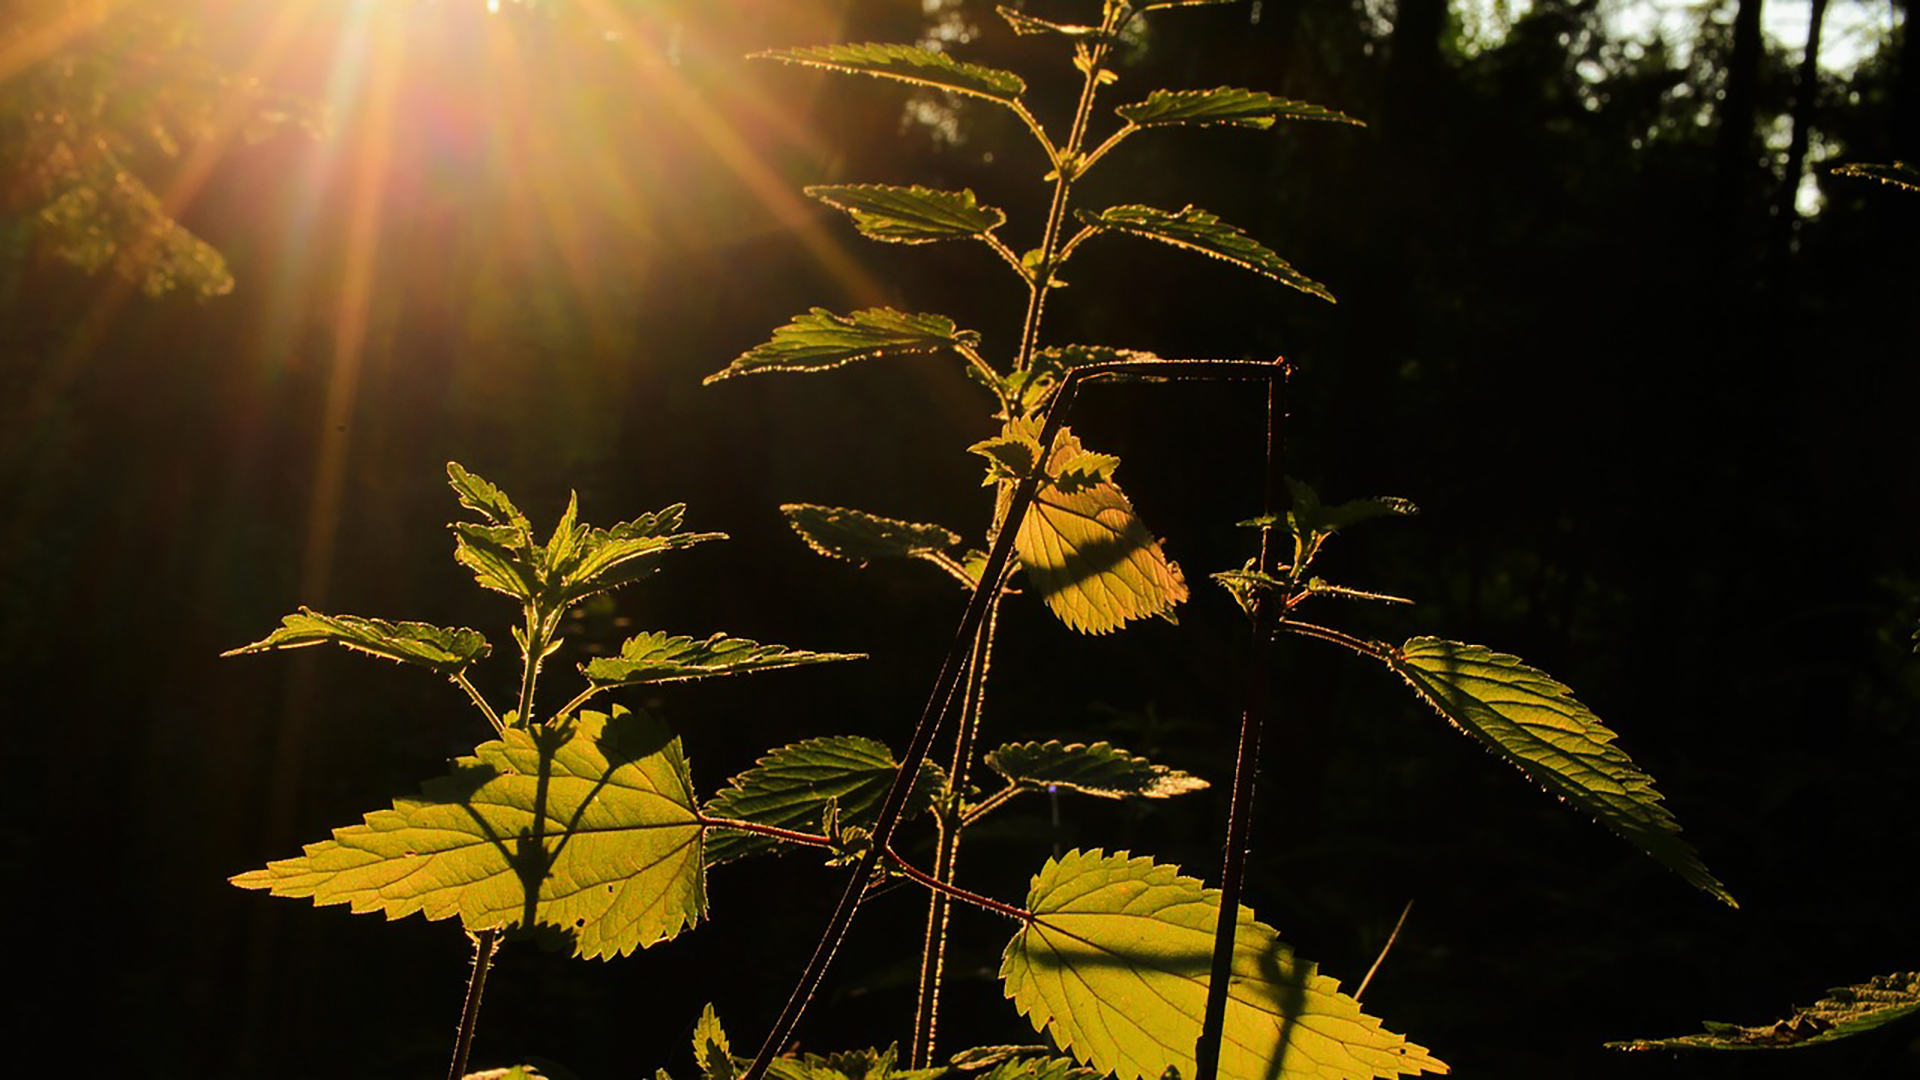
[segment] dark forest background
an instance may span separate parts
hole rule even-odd
[[[923,566],[847,567],[807,553],[775,508],[810,501],[969,528],[987,509],[967,445],[989,434],[987,399],[942,358],[700,386],[700,380],[809,305],[942,311],[1008,349],[1020,294],[983,250],[862,246],[837,213],[797,195],[803,183],[967,185],[1030,225],[1043,167],[1004,115],[884,85],[743,60],[769,46],[938,37],[968,60],[1025,70],[1040,96],[1064,86],[1052,41],[1017,37],[975,0],[654,0],[636,3],[306,5],[190,0],[113,8],[54,52],[9,65],[32,26],[84,4],[0,3],[0,116],[0,699],[12,767],[0,829],[10,907],[15,1060],[88,1076],[438,1076],[457,1017],[469,946],[453,924],[372,919],[241,892],[224,882],[405,793],[486,733],[460,695],[433,678],[329,650],[220,661],[297,607],[479,627],[497,644],[489,678],[510,679],[509,607],[450,561],[451,458],[504,486],[546,528],[574,488],[596,524],[685,500],[693,527],[730,533],[578,620],[560,664],[646,628],[872,653],[869,662],[663,689],[647,701],[683,734],[703,794],[781,743],[834,732],[904,739],[964,600]],[[1693,1032],[1702,1017],[1760,1024],[1834,986],[1920,963],[1914,868],[1920,824],[1920,485],[1916,481],[1920,194],[1828,172],[1832,164],[1920,159],[1909,0],[1833,1],[1891,27],[1848,71],[1803,79],[1804,54],[1761,35],[1763,0],[1715,0],[1684,9],[1686,40],[1623,36],[1597,0],[1544,0],[1476,32],[1445,0],[1261,0],[1166,14],[1134,48],[1114,105],[1168,87],[1245,86],[1334,106],[1369,123],[1136,136],[1092,182],[1091,200],[1204,206],[1260,238],[1340,296],[1336,307],[1162,247],[1101,240],[1050,307],[1050,336],[1185,356],[1291,358],[1290,468],[1332,499],[1401,494],[1424,513],[1342,538],[1327,572],[1422,603],[1351,618],[1381,638],[1427,631],[1516,653],[1573,686],[1647,770],[1741,910],[1724,909],[1491,761],[1379,673],[1304,640],[1285,647],[1286,734],[1267,744],[1251,904],[1305,955],[1353,986],[1410,897],[1413,911],[1366,1004],[1468,1077],[1755,1077],[1920,1075],[1913,1024],[1822,1050],[1685,1059],[1602,1051],[1602,1040]],[[1129,848],[1216,877],[1245,623],[1206,575],[1251,555],[1264,405],[1253,388],[1175,385],[1090,391],[1076,417],[1196,588],[1180,623],[1077,638],[1030,602],[1009,605],[986,738],[1102,738],[1216,781],[1214,790],[1152,811],[1063,800],[1057,827],[1042,804],[967,849],[962,883],[1013,898],[1055,844]],[[795,857],[716,870],[710,924],[630,959],[601,965],[510,947],[491,983],[475,1064],[545,1057],[588,1079],[691,1069],[685,1036],[707,1000],[749,1046],[774,1014],[839,889],[837,874]],[[902,892],[869,907],[802,1037],[809,1050],[889,1043],[908,1022],[921,901]],[[993,978],[1005,927],[963,911],[946,1046],[1032,1039]],[[53,116],[119,157],[57,159]],[[375,76],[344,95],[340,60],[365,53]],[[1084,4],[1031,2],[1028,11],[1073,19]]]

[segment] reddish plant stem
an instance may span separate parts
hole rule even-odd
[[[1251,835],[1251,821],[1261,738],[1273,705],[1272,642],[1276,611],[1286,599],[1258,589],[1253,607],[1253,646],[1235,766],[1234,785],[1230,807],[1218,914],[1202,1032],[1195,1045],[1196,1080],[1216,1080],[1231,976],[1234,944]],[[1268,437],[1264,512],[1271,520],[1278,517],[1284,492],[1282,423],[1286,362],[1279,358],[1268,386]],[[1276,575],[1279,556],[1274,524],[1263,528],[1258,569],[1271,577]]]
[[[888,850],[911,789],[925,761],[993,599],[1001,589],[1011,559],[1018,526],[1001,528],[900,763],[901,767],[882,804],[873,829],[872,848],[862,858],[836,906],[808,964],[741,1080],[762,1080],[770,1063],[792,1034],[851,925],[883,851]],[[1182,360],[1178,361],[1125,361],[1086,365],[1069,370],[1051,404],[1037,441],[1050,452],[1081,381],[1108,374],[1136,374],[1154,377],[1275,378],[1276,366],[1233,361]],[[1011,524],[1021,521],[1037,493],[1041,477],[1038,469],[1016,485],[1005,520]]]

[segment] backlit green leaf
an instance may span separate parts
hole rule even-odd
[[[1033,1024],[1073,1057],[1122,1080],[1159,1080],[1170,1066],[1189,1078],[1195,1073],[1194,1049],[1204,1014],[1219,895],[1171,866],[1095,851],[1075,851],[1047,863],[1034,879],[1025,905],[1034,917],[1008,943],[1000,970],[1007,995]],[[1386,1077],[1449,1070],[1423,1048],[1385,1030],[1311,963],[1299,959],[1244,906],[1239,913],[1218,1074],[1221,1080],[1273,1080]]]
[[[1733,907],[1738,905],[1679,836],[1680,826],[1662,804],[1651,779],[1614,742],[1616,736],[1565,686],[1513,656],[1470,645],[1421,636],[1386,657],[1389,665],[1441,714],[1556,795],[1585,812],[1698,887]]]
[[[986,763],[1013,783],[1036,788],[1057,787],[1105,798],[1164,798],[1208,788],[1206,780],[1152,762],[1102,742],[1087,744],[1053,741],[1006,744],[986,755]]]
[[[703,1009],[695,1027],[692,1042],[696,1063],[706,1080],[731,1080],[735,1073],[729,1041],[712,1003],[708,1003]]]
[[[680,742],[659,720],[616,707],[611,715],[583,711],[572,724],[513,728],[454,763],[450,775],[424,783],[421,792],[305,848],[305,853],[232,878],[234,885],[312,900],[318,905],[345,903],[356,913],[383,912],[390,920],[419,912],[430,920],[458,916],[469,930],[533,926],[565,936],[581,957],[611,957],[647,947],[697,923],[705,911],[701,827]]]
[[[914,46],[868,43],[768,50],[753,57],[885,78],[1010,104],[1017,100],[1027,87],[1022,79],[1012,72],[957,61],[946,54]]]
[[[961,536],[939,525],[901,521],[855,510],[804,504],[788,504],[780,507],[790,524],[808,545],[819,554],[864,565],[872,559],[925,557],[941,554],[961,541]]]
[[[492,525],[517,527],[524,530],[529,528],[529,522],[501,489],[466,469],[457,462],[448,462],[447,469],[450,485],[456,493],[462,505],[480,514]]]
[[[649,631],[626,640],[618,656],[596,658],[580,666],[590,683],[610,687],[685,680],[762,671],[818,663],[865,658],[863,654],[817,653],[717,634],[703,640]]]
[[[684,518],[685,504],[676,504],[607,529],[585,528],[568,562],[548,568],[547,587],[549,600],[555,607],[569,605],[580,600],[640,580],[658,569],[659,556],[709,541],[727,539],[725,533],[680,533]]]
[[[950,319],[936,315],[911,314],[883,308],[865,309],[844,317],[818,307],[775,330],[772,339],[742,354],[726,368],[705,378],[707,384],[733,376],[773,371],[808,372],[827,370],[860,360],[978,347],[979,337],[975,332],[958,330]]]
[[[457,521],[451,525],[456,541],[455,559],[470,569],[481,586],[529,603],[541,590],[539,559],[529,534],[521,527],[484,525]]]
[[[770,1062],[766,1075],[774,1080],[934,1080],[948,1071],[941,1068],[910,1070],[895,1068],[898,1052],[897,1045],[883,1049],[863,1049],[823,1054],[801,1054],[782,1056]]]
[[[1139,520],[1122,490],[1108,479],[1086,484],[1068,478],[1067,484],[1043,483],[1015,538],[1022,568],[1055,615],[1072,628],[1090,634],[1104,634],[1138,618],[1169,614],[1174,606],[1187,600],[1188,588],[1177,565],[1166,557],[1157,541]],[[1084,460],[1086,453],[1075,436],[1063,427],[1048,463],[1049,476],[1060,476],[1063,466]]]
[[[707,817],[736,819],[800,831],[819,830],[829,801],[835,802],[841,828],[870,826],[899,767],[888,748],[876,740],[853,735],[809,739],[770,752],[707,803]],[[775,841],[761,835],[717,829],[707,837],[706,854],[710,866],[748,855],[777,849]],[[925,811],[945,782],[944,770],[928,761],[906,807],[908,817]]]
[[[640,579],[656,570],[659,555],[725,536],[719,533],[682,533],[685,505],[680,503],[607,529],[589,527],[577,521],[577,500],[573,497],[546,544],[535,544],[529,522],[500,489],[451,462],[448,477],[462,504],[485,518],[485,523],[457,522],[450,525],[456,537],[456,559],[474,572],[478,584],[528,603],[537,602],[552,611]]]
[[[807,194],[849,214],[862,234],[885,241],[915,244],[950,239],[984,236],[1005,222],[1005,214],[995,208],[979,205],[972,190],[942,191],[921,186],[861,185],[820,185],[805,188]]]
[[[1155,90],[1144,102],[1119,107],[1115,112],[1138,127],[1177,124],[1222,124],[1263,129],[1271,128],[1278,119],[1295,119],[1339,122],[1359,125],[1360,121],[1340,112],[1311,104],[1244,89],[1222,87],[1210,90],[1190,91]]]
[[[1081,222],[1097,228],[1146,237],[1226,261],[1332,302],[1335,298],[1323,285],[1297,272],[1284,259],[1237,228],[1192,205],[1172,214],[1146,206],[1129,205],[1110,208],[1098,213],[1078,211]]]
[[[283,625],[262,640],[221,654],[230,656],[333,642],[354,650],[426,668],[442,675],[454,675],[490,652],[490,646],[478,632],[463,628],[449,629],[416,622],[392,622],[349,615],[329,616],[302,607],[299,613],[283,617]]]
[[[1606,1043],[1609,1048],[1629,1050],[1737,1050],[1795,1048],[1829,1042],[1868,1031],[1920,1013],[1920,972],[1901,972],[1876,977],[1862,984],[1831,989],[1824,998],[1809,1007],[1797,1008],[1790,1016],[1771,1024],[1751,1027],[1706,1021],[1704,1033],[1674,1038],[1632,1040]]]
[[[1102,1074],[1098,1071],[1081,1066],[1070,1058],[1046,1055],[1017,1057],[1002,1061],[985,1074],[982,1080],[1099,1080]]]

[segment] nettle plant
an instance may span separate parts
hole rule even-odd
[[[858,563],[899,558],[930,561],[968,590],[969,603],[905,748],[851,736],[812,737],[777,749],[704,801],[670,728],[638,709],[587,710],[597,696],[642,685],[846,659],[717,635],[703,640],[647,632],[579,668],[585,686],[557,709],[540,709],[534,691],[565,614],[583,599],[640,580],[667,553],[719,536],[682,532],[679,506],[605,530],[578,523],[573,503],[544,544],[504,493],[455,464],[448,472],[459,501],[480,520],[455,523],[456,556],[482,584],[519,602],[520,695],[509,710],[494,708],[466,677],[489,647],[476,631],[302,612],[244,652],[333,642],[439,673],[464,691],[496,735],[411,797],[234,883],[366,912],[459,919],[476,944],[475,965],[449,1076],[463,1075],[491,956],[504,934],[536,937],[594,959],[623,955],[673,937],[703,919],[707,866],[795,846],[820,849],[829,867],[853,867],[810,961],[754,1059],[736,1058],[711,1005],[694,1030],[695,1059],[706,1080],[877,1080],[904,1070],[923,1080],[951,1071],[997,1080],[1374,1077],[1448,1071],[1428,1050],[1385,1028],[1240,903],[1260,734],[1270,708],[1265,656],[1284,632],[1334,643],[1388,668],[1452,723],[1712,896],[1733,903],[1683,840],[1648,778],[1564,686],[1507,654],[1430,637],[1383,645],[1303,617],[1314,600],[1394,601],[1398,598],[1325,582],[1311,568],[1332,536],[1370,519],[1410,514],[1404,500],[1371,499],[1330,506],[1282,472],[1283,363],[1170,359],[1110,346],[1042,344],[1042,313],[1062,270],[1086,243],[1109,234],[1139,236],[1216,257],[1325,299],[1331,295],[1272,251],[1204,210],[1078,206],[1077,183],[1135,134],[1177,124],[1267,129],[1284,119],[1354,122],[1339,112],[1246,89],[1156,90],[1100,119],[1097,97],[1116,81],[1115,51],[1139,17],[1196,3],[1103,2],[1097,24],[1066,25],[1001,8],[1013,31],[1061,40],[1082,85],[1065,132],[1051,131],[1029,110],[1021,77],[911,45],[869,44],[774,50],[764,58],[955,93],[1012,111],[1049,161],[1051,197],[1036,247],[1021,253],[998,236],[1007,217],[969,192],[868,184],[808,188],[872,238],[906,244],[970,238],[990,249],[1027,293],[1018,344],[998,355],[947,317],[883,309],[807,312],[712,377],[827,370],[860,360],[932,353],[953,355],[987,392],[1000,433],[975,445],[993,493],[981,551],[966,551],[955,531],[837,507],[785,506],[791,525],[820,553]],[[1206,785],[1106,743],[1011,742],[990,750],[982,732],[1000,605],[1020,585],[1077,632],[1103,634],[1186,601],[1187,583],[1114,481],[1117,459],[1085,448],[1064,423],[1080,385],[1092,380],[1140,377],[1257,379],[1268,388],[1268,444],[1260,552],[1243,567],[1215,575],[1250,615],[1256,652],[1239,742],[1221,888],[1135,853],[1077,849],[1044,861],[1019,902],[977,895],[954,882],[965,830],[1022,795],[1048,789],[1110,798],[1165,799]],[[862,902],[879,885],[905,882],[928,892],[919,984],[906,1061],[893,1049],[781,1057]],[[934,1049],[950,909],[958,902],[1003,915],[1014,927],[999,969],[1006,994],[1051,1046],[966,1049],[937,1064]],[[894,842],[904,822],[932,831],[932,866],[902,857]],[[944,737],[945,765],[929,760]]]

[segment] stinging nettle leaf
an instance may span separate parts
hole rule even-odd
[[[1875,977],[1862,984],[1833,988],[1815,1005],[1796,1009],[1792,1015],[1772,1024],[1749,1027],[1734,1024],[1706,1022],[1704,1033],[1674,1038],[1629,1040],[1605,1043],[1608,1048],[1635,1051],[1658,1050],[1742,1050],[1795,1048],[1820,1044],[1856,1035],[1920,1013],[1920,972],[1899,972]]]
[[[696,924],[705,912],[702,829],[680,743],[661,721],[615,706],[611,714],[583,711],[573,723],[512,729],[454,762],[450,775],[426,782],[418,797],[396,800],[392,809],[368,814],[363,823],[334,830],[332,839],[307,845],[302,854],[232,878],[233,885],[311,899],[318,905],[345,903],[356,913],[383,912],[390,920],[417,913],[434,920],[458,916],[469,931],[534,926],[571,938],[576,956],[605,958],[650,946]]]
[[[959,535],[939,525],[901,521],[855,510],[806,504],[786,504],[780,508],[792,527],[813,550],[822,555],[865,565],[872,559],[929,557],[941,555],[962,540]]]
[[[1025,92],[1026,84],[1017,74],[955,60],[947,54],[909,45],[866,43],[768,50],[752,57],[897,80],[1011,105]]]
[[[448,462],[447,469],[449,483],[458,497],[461,504],[485,517],[489,524],[514,527],[524,530],[530,529],[528,519],[515,506],[501,489],[466,469],[457,462]]]
[[[1146,237],[1220,259],[1332,302],[1335,297],[1321,284],[1299,273],[1276,253],[1210,213],[1190,205],[1173,214],[1147,206],[1131,205],[1110,208],[1096,213],[1077,211],[1080,221],[1092,227]]]
[[[810,739],[775,750],[759,760],[754,767],[736,777],[704,807],[707,817],[736,819],[801,831],[818,828],[830,802],[835,805],[841,828],[870,826],[899,768],[889,749],[877,740],[854,736],[835,736]],[[765,836],[720,829],[706,837],[707,864],[714,865],[756,853],[779,850],[781,846]],[[927,761],[906,806],[907,817],[927,810],[946,782],[944,770]]]
[[[881,241],[915,244],[951,239],[985,236],[1007,220],[1004,213],[990,206],[980,206],[972,190],[944,191],[920,186],[862,185],[820,185],[804,188],[807,194],[849,214],[861,233]]]
[[[607,529],[588,528],[581,531],[566,563],[546,567],[547,601],[558,608],[639,580],[656,571],[660,555],[710,541],[727,539],[726,533],[680,533],[684,522],[685,504],[676,504]]]
[[[1387,655],[1384,660],[1442,715],[1564,801],[1594,816],[1604,825],[1705,892],[1734,907],[1739,906],[1679,834],[1681,829],[1654,789],[1653,782],[1614,742],[1616,736],[1565,686],[1515,657],[1481,647],[1420,636]]]
[[[1108,479],[1086,484],[1070,477],[1066,484],[1043,482],[1015,537],[1022,569],[1057,617],[1073,629],[1094,635],[1109,632],[1135,619],[1168,614],[1188,597],[1188,588],[1178,566],[1166,557],[1157,539],[1142,525],[1122,490]],[[1063,465],[1084,460],[1087,453],[1069,430],[1062,428],[1047,467],[1049,477],[1059,477]]]
[[[1096,851],[1074,851],[1047,863],[1034,878],[1026,906],[1033,916],[1006,947],[1001,968],[1006,994],[1030,1021],[1076,1058],[1121,1080],[1158,1080],[1170,1068],[1192,1077],[1208,987],[1219,892],[1152,860]],[[1296,958],[1273,930],[1240,908],[1218,1072],[1220,1080],[1278,1080],[1387,1077],[1449,1070],[1425,1049],[1383,1028],[1313,964]]]
[[[885,308],[865,309],[844,317],[817,307],[774,331],[773,338],[736,358],[728,367],[706,377],[704,383],[709,384],[733,376],[775,371],[810,372],[827,370],[860,360],[978,347],[978,333],[958,330],[952,321],[942,316],[905,313]]]
[[[1155,90],[1143,102],[1117,107],[1116,113],[1134,125],[1140,127],[1180,124],[1218,124],[1263,129],[1271,128],[1278,119],[1293,119],[1336,122],[1365,126],[1362,122],[1341,112],[1316,105],[1240,88],[1222,87],[1209,90],[1191,91]]]
[[[704,1007],[695,1027],[692,1042],[696,1063],[706,1080],[731,1080],[735,1074],[729,1041],[713,1005],[709,1003]]]
[[[1007,744],[985,755],[986,764],[1015,784],[1036,788],[1056,787],[1104,798],[1166,798],[1208,788],[1207,781],[1129,753],[1103,741],[1090,744],[1053,741]]]
[[[864,654],[818,653],[716,634],[704,640],[649,631],[626,640],[617,656],[596,658],[579,666],[589,682],[597,686],[615,687],[749,673],[812,664],[866,658]]]
[[[425,668],[451,677],[490,653],[490,646],[478,632],[467,628],[445,628],[417,622],[394,622],[348,615],[328,616],[302,606],[298,614],[283,616],[283,625],[262,640],[221,654],[231,656],[333,642],[353,650]]]

